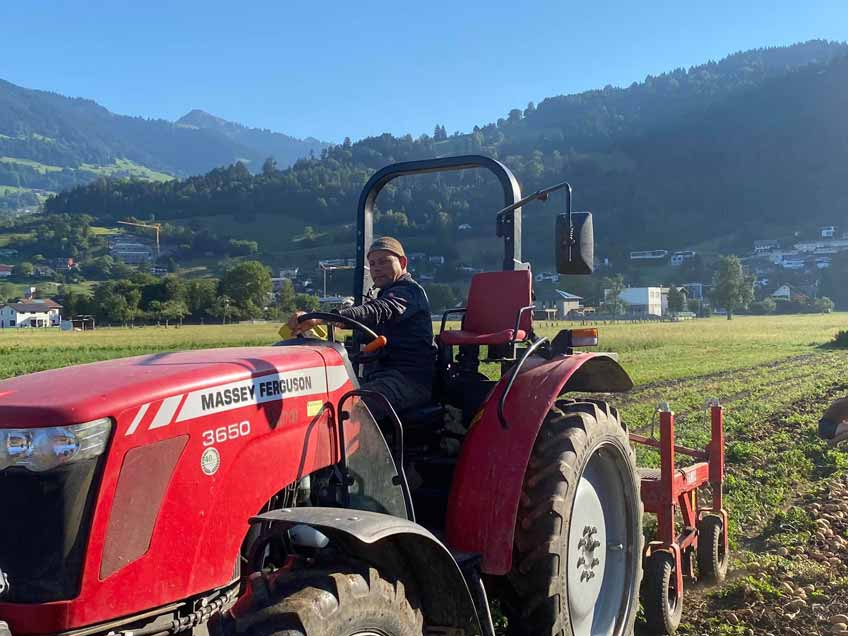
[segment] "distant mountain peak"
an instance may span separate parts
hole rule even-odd
[[[235,124],[224,119],[213,115],[201,109],[193,109],[176,121],[177,125],[191,126],[200,128],[230,125],[240,126],[239,124]]]

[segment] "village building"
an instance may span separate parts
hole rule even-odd
[[[659,287],[646,287],[634,288],[626,288],[620,293],[619,298],[627,307],[627,313],[633,316],[642,317],[654,316],[660,318],[663,314],[663,288]]]
[[[61,305],[49,299],[36,299],[23,302],[9,303],[0,306],[0,329],[7,328],[44,328],[58,326],[61,322]]]
[[[768,253],[776,249],[780,249],[780,242],[776,240],[754,240],[753,251],[755,255],[759,255]]]
[[[684,250],[682,251],[677,251],[672,254],[670,262],[672,266],[676,267],[680,266],[687,260],[696,257],[696,252],[692,250]]]
[[[657,250],[637,251],[631,251],[629,256],[631,260],[661,260],[667,258],[669,253],[668,250],[662,249],[655,249]]]
[[[564,318],[568,317],[569,313],[573,311],[579,311],[582,307],[583,297],[561,290],[557,289],[556,292],[559,297],[556,302],[557,307],[560,317]]]

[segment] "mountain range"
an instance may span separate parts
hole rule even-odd
[[[628,249],[749,249],[751,240],[791,238],[798,232],[815,232],[817,225],[848,225],[848,117],[848,44],[816,40],[794,45],[745,51],[687,69],[676,69],[623,88],[613,87],[554,97],[505,113],[503,118],[451,136],[438,124],[433,135],[379,136],[313,150],[313,156],[288,166],[256,166],[285,135],[247,129],[195,110],[177,123],[114,116],[92,102],[15,89],[34,102],[27,116],[9,117],[10,108],[0,104],[0,149],[25,145],[15,156],[43,165],[63,165],[46,153],[77,152],[78,165],[117,165],[152,171],[152,181],[101,179],[63,192],[44,203],[48,212],[91,214],[106,223],[131,216],[167,222],[227,237],[256,240],[268,261],[291,261],[300,253],[351,251],[353,214],[360,189],[372,172],[392,162],[455,154],[480,153],[500,159],[513,169],[526,192],[567,179],[573,184],[576,207],[593,210],[601,253],[620,260]],[[378,230],[399,235],[413,247],[483,267],[498,263],[491,215],[501,205],[492,179],[478,170],[458,173],[421,176],[392,183],[379,197]],[[550,263],[549,238],[557,203],[541,208],[527,207],[524,226],[525,254]],[[67,118],[40,117],[56,124],[22,140],[22,133],[8,134],[55,102],[61,105]],[[202,172],[201,162],[221,166],[201,175],[165,181],[160,173]],[[248,163],[231,163],[246,156],[257,157]],[[41,175],[60,177],[66,170]],[[458,226],[473,228],[458,235]]]
[[[628,249],[750,249],[750,240],[792,238],[796,232],[815,232],[818,225],[848,225],[848,116],[848,44],[816,40],[791,46],[746,51],[688,69],[676,69],[621,89],[613,87],[545,99],[467,132],[450,135],[438,124],[432,135],[394,137],[388,134],[325,148],[313,158],[284,169],[252,174],[238,163],[187,179],[158,183],[131,183],[103,180],[62,193],[45,204],[50,212],[89,213],[108,222],[131,215],[166,221],[256,241],[269,260],[290,261],[305,246],[351,253],[353,214],[360,189],[372,172],[392,162],[453,154],[482,153],[502,160],[517,174],[525,193],[567,179],[573,184],[576,207],[593,210],[601,253],[620,259]],[[493,212],[501,206],[493,180],[478,170],[458,173],[421,176],[392,183],[380,196],[378,230],[398,234],[415,247],[483,267],[499,262],[493,238]],[[525,254],[550,263],[550,234],[558,203],[526,209],[524,228]],[[458,234],[459,225],[473,228]]]
[[[193,110],[175,122],[114,114],[92,100],[66,97],[55,93],[25,88],[0,80],[0,209],[11,207],[22,197],[29,206],[36,203],[35,190],[48,192],[87,183],[101,176],[134,177],[145,179],[162,180],[205,172],[222,165],[241,160],[250,170],[259,171],[266,158],[273,157],[281,168],[289,166],[298,159],[319,153],[328,145],[314,138],[299,139],[275,132],[247,127],[214,116],[199,110]]]

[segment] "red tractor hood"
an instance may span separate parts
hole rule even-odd
[[[0,428],[67,425],[115,415],[132,405],[150,402],[176,394],[264,375],[288,371],[310,370],[325,377],[325,355],[330,355],[334,360],[328,362],[336,372],[345,370],[340,356],[331,349],[302,346],[226,348],[155,354],[104,361],[29,374],[0,382]],[[342,373],[334,373],[329,385],[337,384]]]

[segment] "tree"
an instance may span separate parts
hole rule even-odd
[[[296,297],[295,291],[291,280],[284,279],[278,293],[277,301],[277,305],[280,311],[284,315],[288,315],[292,313],[296,310],[296,305],[295,301]]]
[[[314,295],[305,293],[299,293],[295,295],[294,303],[297,311],[306,311],[308,312],[320,310],[320,301],[318,297]]]
[[[734,312],[745,308],[754,298],[753,283],[753,276],[745,275],[740,260],[735,256],[725,256],[720,259],[718,269],[714,275],[712,283],[713,287],[711,297],[715,305],[727,311],[727,320],[731,319]]]
[[[28,278],[32,276],[34,272],[34,268],[32,263],[25,261],[14,266],[13,271],[13,275],[19,278]]]
[[[833,301],[829,297],[823,296],[816,299],[814,303],[815,310],[819,313],[831,313],[835,306]]]
[[[775,313],[777,305],[775,300],[770,297],[766,297],[761,300],[750,303],[749,310],[752,314],[759,315],[767,315]]]
[[[184,317],[189,313],[187,305],[183,300],[169,300],[161,304],[160,311],[160,315],[166,320],[166,326],[168,326],[170,320],[178,320],[181,322]]]
[[[225,296],[219,296],[211,306],[206,311],[211,316],[220,319],[225,324],[230,321],[238,315],[238,310],[232,298]]]
[[[12,300],[17,297],[17,288],[10,283],[5,282],[0,284],[0,303],[4,302],[8,302]]]
[[[455,307],[457,302],[456,294],[451,286],[447,284],[437,283],[432,283],[426,286],[426,292],[432,308],[437,311],[444,310]]]
[[[264,307],[267,303],[269,294],[272,290],[272,283],[270,273],[264,265],[257,261],[244,261],[230,268],[221,279],[220,288],[221,294],[229,297],[243,310]]]
[[[669,286],[668,301],[668,310],[673,315],[682,312],[686,310],[686,294],[681,289],[674,285]]]
[[[263,163],[262,168],[262,174],[267,177],[271,176],[275,173],[277,168],[277,164],[276,160],[272,157],[267,157]]]
[[[620,295],[625,287],[624,277],[620,274],[612,277],[605,277],[602,281],[601,287],[605,295],[601,306],[604,312],[609,314],[614,318],[624,311],[624,302],[620,299]]]
[[[216,299],[218,290],[218,280],[211,278],[204,278],[190,281],[187,285],[187,302],[189,313],[196,317],[202,316],[212,306]]]

